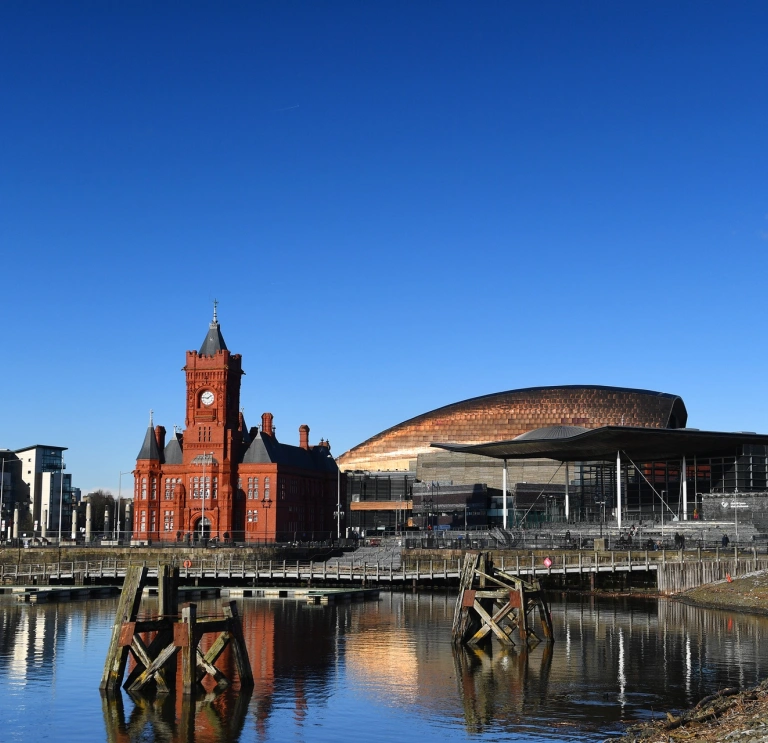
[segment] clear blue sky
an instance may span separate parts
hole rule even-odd
[[[184,351],[200,348],[216,297],[226,344],[244,357],[242,401],[249,426],[271,410],[281,441],[298,442],[298,425],[311,425],[311,439],[329,438],[335,455],[407,417],[468,397],[519,387],[555,384],[598,384],[639,387],[682,395],[693,427],[766,432],[766,284],[768,280],[768,3],[762,2],[296,2],[43,2],[6,0],[0,4],[0,228],[3,328],[1,446],[14,449],[37,442],[67,446],[66,462],[80,488],[117,488],[118,471],[132,469],[152,409],[168,430],[184,421]]]

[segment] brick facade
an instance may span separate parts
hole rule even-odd
[[[240,408],[241,356],[230,352],[225,345],[215,316],[201,350],[186,352],[186,411],[184,432],[175,432],[166,444],[166,429],[150,422],[134,473],[134,541],[190,541],[204,533],[206,537],[229,541],[264,542],[327,539],[335,534],[335,513],[338,471],[327,442],[309,446],[309,426],[300,426],[297,447],[278,442],[271,413],[263,414],[261,427],[247,428]]]

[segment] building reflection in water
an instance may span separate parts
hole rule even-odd
[[[206,677],[203,691],[191,697],[183,694],[179,663],[177,667],[174,690],[171,694],[147,696],[123,693],[102,697],[103,713],[110,743],[134,743],[148,739],[172,743],[239,740],[249,707],[255,717],[257,735],[261,739],[268,737],[267,724],[277,701],[284,708],[288,699],[292,701],[294,725],[299,729],[304,725],[310,703],[323,703],[329,696],[328,676],[334,669],[336,610],[332,607],[309,607],[294,601],[243,602],[241,606],[243,632],[256,682],[253,689],[239,689],[230,647],[226,649],[216,664],[226,677],[236,681],[232,688],[219,690],[210,677]],[[213,613],[217,607],[209,602],[198,607],[202,613]],[[208,635],[201,643],[201,651],[205,652],[216,637]],[[132,706],[126,717],[123,694]]]
[[[78,610],[81,615],[80,621],[75,622],[71,614],[63,611],[55,604],[28,605],[11,601],[0,605],[0,673],[18,685],[23,685],[31,680],[49,676],[57,658],[59,648],[74,639],[72,635],[78,626],[81,634],[81,646],[85,646],[91,624],[94,620],[114,613],[114,607],[104,607],[105,602],[93,601],[78,603]]]
[[[395,725],[422,719],[441,726],[463,726],[469,733],[490,735],[573,726],[603,731],[622,720],[646,717],[654,710],[687,707],[715,689],[735,685],[748,686],[768,675],[768,649],[761,641],[768,629],[768,618],[694,608],[671,600],[554,597],[551,604],[556,640],[552,648],[544,644],[524,653],[520,647],[505,651],[494,642],[484,651],[451,648],[450,629],[456,594],[426,593],[382,593],[380,601],[332,606],[311,606],[288,600],[238,600],[255,681],[253,692],[243,693],[236,686],[220,694],[209,686],[187,706],[179,690],[165,698],[119,696],[92,709],[98,726],[104,719],[110,741],[158,740],[187,741],[195,728],[195,742],[238,740],[247,729],[247,740],[269,740],[289,726],[299,738],[308,733],[322,707],[326,720],[344,714],[349,723],[374,712]],[[93,678],[94,694],[98,683],[116,603],[109,600],[33,606],[0,601],[0,688],[42,705],[55,688],[63,709],[71,698],[82,704],[82,693],[56,682],[56,674]],[[234,677],[231,655],[226,651],[218,663],[226,676]],[[200,614],[220,612],[217,602],[200,602]],[[329,702],[340,692],[346,702],[360,705],[353,710]],[[18,713],[18,730],[25,723]]]
[[[519,723],[530,701],[537,698],[546,701],[548,681],[553,655],[553,645],[546,643],[537,652],[523,649],[510,649],[490,646],[483,648],[453,647],[453,655],[456,677],[463,706],[465,723],[467,731],[474,734],[483,732],[490,724],[501,716],[510,717],[510,702],[515,708],[513,716]]]
[[[389,706],[416,706],[418,714],[443,721],[457,715],[457,702],[467,731],[474,733],[489,729],[539,733],[544,729],[582,727],[594,730],[610,728],[622,721],[651,716],[653,710],[688,707],[713,690],[734,684],[751,685],[764,677],[768,649],[762,648],[760,637],[768,628],[767,619],[718,611],[707,611],[673,601],[639,598],[609,598],[553,597],[552,610],[557,642],[550,648],[544,643],[526,652],[519,646],[506,652],[494,641],[484,650],[452,649],[449,634],[456,596],[436,594],[384,594],[376,607],[352,608],[352,623],[345,641],[345,668],[351,679],[374,700],[386,699]]]
[[[248,689],[219,692],[208,692],[202,691],[195,695],[184,695],[177,692],[164,695],[142,695],[126,694],[134,706],[126,717],[123,694],[102,694],[102,707],[108,743],[136,743],[150,740],[159,743],[203,743],[207,741],[239,741],[246,718],[252,691]]]

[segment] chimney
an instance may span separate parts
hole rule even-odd
[[[270,412],[265,412],[262,416],[262,432],[266,435],[273,436],[273,416]]]
[[[302,449],[309,450],[309,434],[310,430],[308,425],[302,424],[299,428],[299,432],[300,438],[299,445]]]
[[[163,452],[165,447],[165,443],[166,429],[162,426],[159,425],[155,427],[154,432],[157,445],[161,453]]]

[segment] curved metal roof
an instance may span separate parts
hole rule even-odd
[[[536,427],[569,426],[594,428],[609,425],[676,428],[686,426],[688,414],[682,399],[676,395],[641,389],[595,385],[564,385],[525,388],[475,397],[438,408],[401,422],[369,438],[342,454],[339,459],[342,469],[399,469],[428,449],[433,441],[447,441],[469,445],[494,440],[511,439]]]

